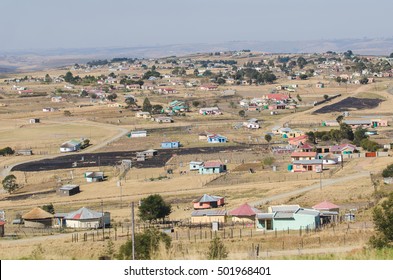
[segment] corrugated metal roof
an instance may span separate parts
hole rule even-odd
[[[294,217],[294,213],[292,212],[276,212],[274,216],[274,219],[293,219]]]
[[[272,219],[274,217],[275,213],[257,213],[256,215],[257,219]]]
[[[206,194],[202,195],[199,199],[196,199],[192,202],[214,202],[219,200],[223,198],[224,197],[210,195]]]
[[[272,213],[273,212],[296,212],[301,207],[298,205],[278,205],[276,206],[271,206]]]
[[[79,187],[79,185],[64,185],[58,189],[63,190],[71,190],[77,187]]]
[[[102,213],[101,212],[97,212],[84,207],[82,207],[76,211],[68,213],[65,217],[65,219],[74,220],[95,219],[97,219],[102,217]]]
[[[226,210],[196,210],[191,213],[191,216],[195,217],[198,216],[225,216],[227,214]]]
[[[306,215],[319,216],[320,214],[320,212],[316,210],[312,209],[304,209],[303,208],[299,209],[296,213],[297,214]]]

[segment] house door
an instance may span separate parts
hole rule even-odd
[[[310,171],[314,170],[313,169],[312,166],[307,166],[307,170]]]

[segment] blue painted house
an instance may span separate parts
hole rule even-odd
[[[211,135],[207,135],[207,142],[210,143],[226,143],[227,141],[227,137],[217,134],[209,134]]]
[[[208,162],[204,162],[202,166],[199,167],[199,174],[214,174],[226,172],[226,165],[225,165],[220,161],[206,161]]]
[[[301,208],[299,205],[283,205],[279,206],[275,206],[269,207],[268,213],[256,213],[256,225],[257,229],[264,230],[291,230],[308,229],[312,229],[319,228],[321,224],[320,212],[316,210],[312,209]]]
[[[178,148],[180,147],[180,142],[178,141],[174,141],[172,142],[161,142],[161,148],[165,149],[169,149]]]

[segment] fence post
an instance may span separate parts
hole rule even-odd
[[[252,228],[250,232],[250,237],[252,237]]]
[[[240,238],[242,238],[242,229],[240,227],[239,232]]]

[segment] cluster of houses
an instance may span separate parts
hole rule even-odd
[[[315,229],[327,224],[339,222],[340,207],[330,202],[325,201],[315,205],[311,208],[305,208],[298,205],[283,205],[271,206],[264,212],[246,203],[243,204],[236,208],[229,211],[222,208],[226,205],[224,197],[205,194],[192,201],[194,210],[191,214],[191,223],[196,224],[204,224],[217,222],[220,223],[226,223],[229,219],[234,223],[240,223],[249,224],[256,227],[257,230],[288,230],[311,229]]]
[[[359,127],[366,129],[371,128],[383,127],[387,127],[388,125],[388,120],[379,118],[375,118],[371,119],[363,118],[365,119],[349,120],[346,119],[342,122],[348,125],[353,129],[355,129]],[[336,120],[332,121],[333,120],[329,120],[322,122],[322,126],[333,127],[337,127],[340,125],[339,124]]]
[[[110,212],[99,212],[83,207],[75,211],[67,213],[58,213],[52,214],[42,209],[42,208],[37,207],[22,215],[23,223],[25,227],[34,228],[46,228],[50,227],[59,228],[70,228],[91,229],[95,229],[110,226]]]
[[[266,94],[261,97],[263,98],[243,99],[238,103],[246,110],[249,111],[275,110],[288,109],[295,109],[296,105],[290,95],[291,94],[279,93],[272,93],[270,94]]]

